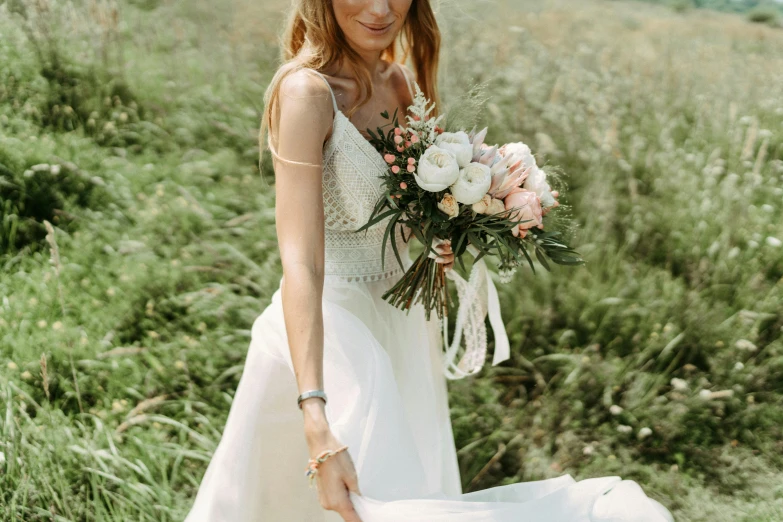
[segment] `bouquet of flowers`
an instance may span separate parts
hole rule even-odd
[[[369,220],[358,232],[388,218],[387,236],[406,225],[423,245],[433,245],[447,239],[451,241],[455,258],[464,269],[463,254],[472,246],[476,261],[487,255],[498,258],[501,281],[506,282],[520,264],[526,261],[535,272],[532,255],[549,271],[549,261],[562,265],[578,265],[583,263],[580,255],[561,240],[561,232],[545,228],[546,214],[558,205],[559,193],[550,188],[545,171],[538,167],[529,147],[521,142],[490,146],[484,143],[488,129],[448,132],[439,125],[444,116],[429,117],[434,107],[416,84],[416,92],[405,129],[398,124],[396,111],[390,119],[388,112],[381,114],[393,127],[385,133],[380,127],[374,132],[368,128],[372,143],[390,166],[384,179],[386,191],[377,204]],[[402,278],[382,296],[396,307],[406,310],[416,303],[423,303],[428,320],[433,309],[441,317],[447,312],[446,281],[442,266],[434,261],[435,251],[431,248],[418,257]],[[391,244],[400,266],[402,262],[393,240]]]
[[[529,147],[520,141],[492,147],[485,143],[487,127],[480,131],[450,130],[440,127],[445,115],[430,117],[434,106],[415,83],[416,91],[405,128],[399,125],[396,112],[390,117],[386,111],[382,117],[392,122],[387,133],[380,127],[374,132],[369,128],[370,142],[383,156],[389,167],[382,180],[385,188],[367,223],[356,231],[360,232],[388,218],[382,247],[385,251],[388,238],[399,229],[404,241],[406,228],[429,249],[417,257],[396,284],[383,294],[384,299],[402,310],[409,310],[415,303],[422,303],[428,321],[433,309],[442,323],[445,352],[444,368],[447,378],[461,378],[480,371],[487,349],[485,318],[488,314],[494,333],[495,345],[493,365],[510,358],[509,343],[500,313],[498,295],[482,257],[489,255],[497,259],[501,283],[507,283],[519,265],[526,261],[535,273],[532,255],[549,271],[549,261],[563,265],[581,265],[583,261],[578,253],[567,245],[557,227],[545,227],[548,212],[559,205],[559,192],[551,190],[545,171],[538,167]],[[434,262],[437,254],[433,247],[446,240],[450,241],[457,262],[465,270],[463,255],[469,251],[474,257],[469,279],[465,280],[454,270],[445,271],[442,264]],[[456,284],[459,301],[453,342],[448,341],[448,304],[447,277]],[[404,267],[394,239],[391,244],[398,262]],[[464,336],[466,347],[460,360],[455,362]]]
[[[529,147],[521,142],[490,146],[484,143],[488,128],[479,131],[445,130],[439,124],[445,116],[429,117],[434,107],[417,86],[406,128],[399,125],[396,111],[390,118],[387,111],[381,115],[391,121],[391,130],[368,130],[372,143],[388,163],[389,169],[384,177],[385,193],[376,205],[368,222],[356,231],[361,231],[387,218],[386,237],[407,226],[423,245],[436,245],[444,240],[450,240],[456,260],[464,270],[463,254],[468,250],[475,256],[474,264],[488,254],[498,259],[501,282],[507,282],[518,266],[526,261],[535,272],[532,255],[549,271],[549,261],[563,265],[583,264],[580,255],[561,240],[561,231],[545,229],[546,213],[559,205],[557,191],[552,191],[545,172],[538,167]],[[407,310],[416,303],[423,303],[428,321],[433,309],[440,319],[448,313],[446,279],[442,265],[434,261],[437,254],[431,246],[423,252],[395,285],[384,294],[383,298],[400,309]],[[399,264],[403,265],[394,240],[391,244]]]

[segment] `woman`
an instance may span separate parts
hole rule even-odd
[[[390,247],[382,260],[383,221],[362,234],[351,232],[365,223],[382,190],[379,178],[387,165],[359,129],[383,126],[381,111],[404,113],[412,101],[412,71],[395,61],[395,43],[399,39],[406,56],[411,56],[418,83],[427,97],[437,102],[436,77],[440,36],[429,0],[296,0],[285,36],[285,62],[268,87],[261,136],[267,127],[276,175],[276,227],[284,275],[271,303],[254,322],[248,355],[222,438],[206,472],[187,522],[440,521],[666,522],[673,519],[665,508],[647,497],[635,482],[609,477],[575,482],[570,476],[513,485],[462,495],[450,420],[437,325],[426,320],[420,305],[406,315],[380,298],[403,273]],[[317,492],[309,488],[303,472],[309,458],[345,447],[322,462],[315,473]],[[451,269],[454,256],[447,242],[436,247],[438,261]],[[407,242],[397,236],[396,240],[406,268],[411,265]]]

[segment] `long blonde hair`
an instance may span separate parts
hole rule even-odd
[[[292,5],[281,43],[283,64],[277,70],[265,92],[264,99],[265,106],[259,132],[259,168],[266,141],[272,154],[277,157],[268,135],[271,124],[273,104],[277,101],[282,80],[290,74],[303,68],[309,68],[321,71],[347,60],[357,77],[364,97],[348,111],[347,116],[351,117],[357,109],[370,100],[373,94],[371,72],[363,64],[357,52],[349,45],[336,20],[331,2],[320,0],[292,0]],[[441,103],[437,88],[437,79],[441,34],[429,0],[413,0],[404,24],[398,37],[381,55],[381,59],[396,63],[399,43],[402,63],[411,58],[416,80],[424,95],[435,104],[432,116],[438,116]],[[267,140],[263,139],[266,132]]]

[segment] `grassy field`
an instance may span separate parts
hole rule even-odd
[[[446,105],[476,82],[486,82],[487,110],[480,123],[491,123],[490,143],[522,139],[537,149],[539,161],[567,172],[565,200],[578,224],[576,243],[588,262],[584,269],[517,273],[513,284],[499,290],[513,351],[512,362],[450,385],[452,414],[465,491],[570,473],[577,479],[612,474],[636,480],[682,521],[783,521],[783,31],[708,10],[684,11],[636,2],[585,0],[454,0],[442,4],[440,18],[446,42],[440,83]],[[258,172],[256,136],[264,89],[277,64],[281,0],[79,2],[0,0],[0,521],[182,521],[220,434],[242,369],[253,320],[269,302],[281,272],[276,246],[269,157]]]

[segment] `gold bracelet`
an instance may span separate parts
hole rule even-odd
[[[305,475],[310,480],[308,481],[311,488],[318,470],[318,467],[329,458],[345,450],[349,447],[347,445],[335,450],[325,450],[314,458],[309,459],[309,460]]]

